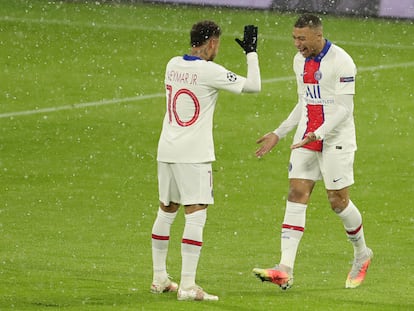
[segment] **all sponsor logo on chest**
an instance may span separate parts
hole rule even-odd
[[[335,103],[334,98],[322,98],[320,85],[318,84],[307,84],[306,87],[305,97],[308,104],[318,104],[327,105]]]

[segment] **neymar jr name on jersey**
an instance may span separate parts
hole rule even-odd
[[[177,70],[171,70],[169,71],[168,71],[166,76],[168,81],[178,83],[192,85],[197,85],[197,74],[193,73],[176,71]]]

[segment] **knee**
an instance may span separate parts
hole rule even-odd
[[[343,196],[338,193],[332,192],[333,193],[328,193],[328,199],[332,210],[336,213],[340,213],[347,207],[349,203],[349,199],[348,196]]]
[[[165,203],[160,202],[160,208],[165,212],[170,213],[174,213],[178,210],[180,205],[176,203],[170,202],[170,204],[168,205],[163,204]]]
[[[288,201],[293,202],[305,204],[309,201],[310,196],[311,192],[307,191],[299,191],[299,190],[295,188],[290,188],[292,189],[289,189],[288,197]]]
[[[195,204],[193,205],[186,205],[185,208],[185,214],[191,214],[198,211],[204,210],[209,206],[206,204]]]

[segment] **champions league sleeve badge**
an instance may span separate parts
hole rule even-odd
[[[351,77],[340,77],[340,82],[343,83],[350,82],[354,82],[354,80],[355,80],[353,76],[349,76]]]
[[[236,74],[232,72],[228,72],[227,75],[227,79],[231,82],[235,82],[237,80],[237,76]]]

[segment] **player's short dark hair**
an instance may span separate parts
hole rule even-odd
[[[197,47],[203,45],[206,41],[212,37],[214,37],[218,38],[221,34],[221,30],[220,28],[215,22],[207,20],[205,20],[197,23],[193,25],[191,30],[190,35],[191,40],[190,43],[192,47]]]
[[[314,14],[306,13],[302,15],[298,18],[298,19],[294,25],[295,28],[306,28],[304,27],[315,28],[320,27],[322,26],[322,22],[320,18]]]

